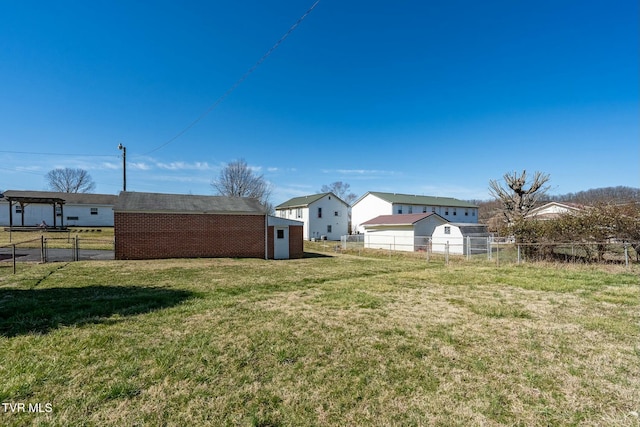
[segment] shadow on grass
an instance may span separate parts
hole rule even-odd
[[[62,326],[107,323],[112,315],[131,316],[173,306],[195,296],[191,292],[154,287],[89,286],[76,288],[51,288],[26,290],[12,289],[0,289],[0,336],[11,337],[31,333],[45,333]]]
[[[321,253],[313,252],[307,252],[305,251],[303,255],[303,258],[331,258],[334,256],[330,255]]]

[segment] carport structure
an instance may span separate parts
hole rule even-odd
[[[52,206],[52,226],[47,226],[50,228],[64,230],[63,213],[64,199],[57,197],[52,197],[50,193],[33,191],[18,191],[10,190],[3,194],[4,198],[9,202],[9,230],[15,232],[16,228],[13,223],[14,203],[20,206],[21,219],[19,228],[37,228],[37,226],[25,226],[24,221],[24,217],[25,207],[30,204],[46,204]],[[56,208],[60,207],[60,226],[57,225],[57,216]]]

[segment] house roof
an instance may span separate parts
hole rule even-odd
[[[311,204],[319,200],[328,195],[331,195],[344,204],[348,206],[348,204],[342,200],[332,192],[328,192],[324,193],[317,194],[298,197],[293,198],[277,206],[276,205],[276,209],[284,209],[302,207],[307,207]]]
[[[121,192],[114,207],[114,211],[125,212],[147,212],[170,213],[214,213],[237,214],[264,214],[264,207],[257,199],[220,196],[209,196],[174,194],[131,192]]]
[[[371,225],[369,226],[378,225],[412,225],[420,221],[429,217],[436,217],[446,223],[446,220],[439,215],[431,212],[429,213],[408,214],[386,215],[381,215],[365,222],[361,224],[362,226]]]
[[[532,209],[527,215],[527,217],[535,217],[543,219],[550,218],[555,218],[565,213],[572,212],[574,213],[582,210],[586,207],[580,204],[572,203],[549,202]]]
[[[373,195],[392,204],[414,205],[437,206],[441,206],[467,208],[477,208],[477,206],[472,203],[453,198],[428,196],[414,195],[394,193],[376,192],[368,192],[355,202],[354,205],[368,195]]]
[[[46,191],[28,191],[8,190],[4,192],[4,198],[8,200],[21,200],[27,203],[50,203],[54,201],[61,201],[67,204],[105,205],[115,205],[118,196],[105,194],[81,193],[50,192]]]

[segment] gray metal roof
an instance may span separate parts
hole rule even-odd
[[[27,200],[28,203],[38,203],[38,199],[42,200],[44,203],[48,203],[47,200],[61,199],[67,204],[92,205],[108,205],[113,206],[116,202],[118,196],[105,194],[81,193],[49,192],[50,191],[28,191],[8,190],[3,193],[6,199],[22,199]]]
[[[119,212],[157,212],[180,213],[224,213],[247,214],[264,214],[264,207],[257,199],[220,196],[210,196],[175,194],[132,192],[121,192],[114,207],[114,211]]]
[[[326,192],[328,193],[323,193],[311,195],[296,197],[289,200],[277,206],[276,205],[276,209],[281,209],[299,207],[307,207],[312,203],[317,201],[328,195],[332,196],[347,206],[349,205],[342,200],[332,192]]]
[[[353,204],[356,204],[365,197],[370,194],[388,202],[394,204],[413,205],[436,206],[448,207],[471,208],[477,208],[477,206],[472,203],[448,197],[439,197],[415,195],[393,193],[377,192],[369,191]]]

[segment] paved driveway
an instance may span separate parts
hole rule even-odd
[[[79,260],[114,260],[114,250],[91,250],[79,249]],[[16,261],[21,262],[41,262],[41,250],[38,248],[16,248]],[[47,249],[47,262],[72,261],[74,256],[71,249]],[[0,248],[0,262],[11,262],[12,256],[12,248]]]

